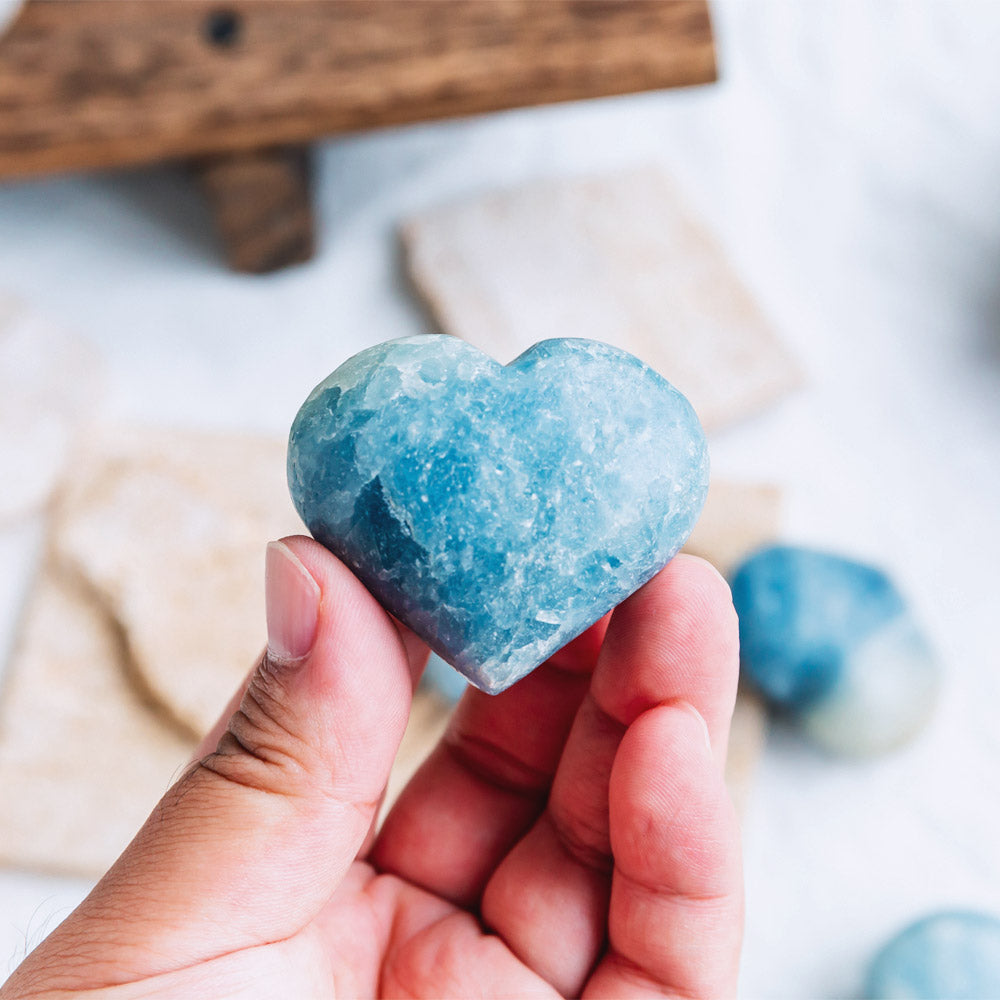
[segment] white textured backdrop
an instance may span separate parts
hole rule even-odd
[[[918,608],[947,665],[946,697],[931,730],[908,750],[875,764],[827,760],[779,730],[768,748],[745,825],[748,898],[743,990],[746,997],[831,997],[857,994],[868,956],[899,924],[934,906],[1000,906],[1000,737],[995,719],[1000,697],[1000,654],[995,634],[1000,604],[1000,125],[1000,5],[988,2],[814,2],[715,4],[722,80],[717,86],[374,133],[330,141],[319,150],[317,182],[322,248],[314,263],[266,279],[229,275],[219,264],[199,199],[180,175],[165,170],[49,180],[0,188],[0,286],[89,340],[105,355],[109,369],[108,412],[116,416],[283,431],[309,388],[348,355],[373,342],[426,329],[400,278],[393,223],[416,209],[530,179],[653,163],[663,164],[721,241],[808,372],[810,386],[760,418],[713,437],[714,468],[721,476],[774,479],[789,490],[789,537],[855,553],[890,567]],[[0,872],[0,973],[87,890],[82,883]],[[38,540],[38,525],[26,522],[0,535],[0,648],[6,645]]]

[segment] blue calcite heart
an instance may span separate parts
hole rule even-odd
[[[511,685],[652,577],[679,550],[699,515],[708,485],[708,458],[703,432],[688,401],[658,374],[631,355],[596,341],[557,339],[540,342],[505,367],[461,339],[429,334],[384,343],[354,356],[315,388],[296,416],[289,439],[288,478],[294,503],[312,534],[350,567],[379,601],[478,687],[493,694]]]
[[[988,914],[972,911],[940,912],[924,918],[905,928],[883,947],[872,962],[866,982],[865,996],[871,1000],[994,1000],[1000,996],[1000,919]]]
[[[733,599],[740,621],[741,666],[744,676],[776,707],[786,712],[815,742],[836,753],[859,756],[878,754],[905,742],[924,726],[937,700],[940,666],[893,582],[882,570],[832,554],[794,546],[773,546],[755,553],[738,568],[732,580]]]

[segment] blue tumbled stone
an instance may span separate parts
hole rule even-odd
[[[312,534],[350,567],[380,602],[474,684],[493,694],[507,688],[651,578],[679,550],[699,515],[707,491],[708,459],[703,432],[688,401],[658,374],[630,354],[593,340],[559,339],[540,342],[505,367],[461,339],[430,334],[380,344],[351,358],[313,390],[295,418],[289,439],[288,478],[294,503]]]
[[[744,675],[774,707],[782,710],[823,747],[838,753],[861,756],[879,753],[903,743],[923,727],[936,701],[939,682],[939,665],[895,585],[882,570],[839,556],[794,546],[773,546],[755,553],[738,568],[732,580],[733,599],[740,621],[741,666]]]
[[[429,657],[421,680],[426,686],[435,691],[447,701],[454,703],[458,701],[467,689],[468,685],[463,675],[454,670],[437,653],[432,653]]]
[[[995,1000],[1000,996],[1000,918],[968,910],[934,914],[908,926],[883,947],[871,963],[864,995],[872,1000]]]

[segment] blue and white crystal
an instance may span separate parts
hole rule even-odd
[[[653,576],[681,547],[699,515],[707,491],[708,457],[702,429],[688,401],[662,377],[630,354],[593,340],[559,339],[538,343],[506,367],[456,337],[430,334],[376,345],[347,361],[313,391],[296,416],[289,440],[288,473],[293,501],[312,534],[352,568],[378,600],[475,685],[492,694],[510,686]]]
[[[971,910],[932,914],[905,928],[883,947],[871,963],[864,995],[871,1000],[994,1000],[1000,996],[1000,918]]]
[[[743,673],[773,706],[783,711],[816,742],[832,752],[855,756],[876,755],[903,744],[924,727],[937,700],[940,670],[938,662],[894,583],[882,570],[836,555],[794,546],[773,546],[755,553],[739,567],[732,581],[733,598],[740,622],[741,662]]]

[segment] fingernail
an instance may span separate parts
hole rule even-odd
[[[698,721],[704,739],[705,745],[711,755],[713,752],[709,729],[707,723],[704,718],[691,703],[679,699],[675,704],[676,707],[684,710]]]
[[[286,544],[280,542],[270,542],[267,547],[265,577],[265,598],[269,657],[274,661],[293,662],[305,658],[311,651],[315,641],[319,615],[320,589],[314,578]]]

